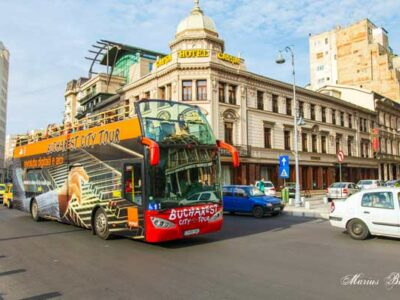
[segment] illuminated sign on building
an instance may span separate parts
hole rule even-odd
[[[205,49],[194,49],[192,50],[182,50],[178,51],[178,57],[181,58],[185,58],[202,57],[208,57],[209,55],[209,51]]]
[[[224,53],[220,52],[217,54],[217,58],[224,61],[230,62],[230,63],[239,65],[240,63],[240,58]]]
[[[172,62],[172,55],[170,54],[163,57],[164,58],[158,59],[155,63],[158,68],[159,67],[169,63],[171,60]]]

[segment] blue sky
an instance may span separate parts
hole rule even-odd
[[[41,128],[52,122],[61,122],[63,113],[65,84],[70,80],[87,74],[89,62],[83,58],[88,55],[88,49],[96,40],[105,39],[168,53],[168,43],[173,39],[178,22],[188,15],[193,5],[193,0],[35,0],[0,0],[0,39],[11,52],[9,87],[7,133],[23,133],[30,129]],[[237,56],[239,52],[246,61],[248,70],[276,79],[291,82],[289,65],[276,65],[274,61],[278,50],[288,45],[295,45],[297,77],[298,85],[303,86],[309,82],[308,51],[308,35],[332,29],[336,25],[346,25],[367,17],[378,26],[383,26],[389,33],[390,43],[395,52],[400,53],[400,4],[400,0],[371,1],[339,0],[334,1],[318,0],[201,0],[200,5],[206,14],[214,19],[221,38],[225,40],[226,52]]]

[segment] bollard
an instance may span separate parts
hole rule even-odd
[[[294,199],[293,198],[289,198],[289,206],[293,206],[294,204]]]
[[[310,201],[306,201],[305,204],[305,208],[307,209],[311,209],[311,202]]]
[[[325,195],[325,197],[323,197],[323,202],[324,204],[328,204],[328,199]]]

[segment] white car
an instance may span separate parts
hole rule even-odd
[[[276,190],[272,182],[270,181],[264,181],[264,191],[265,195],[272,196],[276,196]],[[258,186],[260,181],[257,181],[255,185],[257,188]]]
[[[353,194],[357,193],[359,189],[357,187],[354,183],[350,182],[335,182],[330,185],[327,190],[326,193],[327,198],[329,202],[334,199],[344,199]]]
[[[363,190],[349,197],[345,200],[338,200],[331,203],[331,212],[329,216],[330,224],[335,227],[345,229],[353,239],[361,240],[365,239],[370,235],[378,235],[394,237],[400,237],[400,209],[399,204],[400,188],[381,187],[373,190]]]
[[[357,184],[357,186],[361,189],[369,189],[376,188],[380,186],[381,186],[381,182],[378,180],[360,180]]]

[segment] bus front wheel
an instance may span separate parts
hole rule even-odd
[[[109,231],[107,216],[103,209],[100,208],[95,212],[94,228],[96,235],[105,240],[109,239],[111,235]]]
[[[37,222],[41,220],[41,218],[39,216],[38,209],[38,205],[35,199],[33,199],[31,203],[30,212],[31,210],[31,215],[34,221],[35,220]]]

